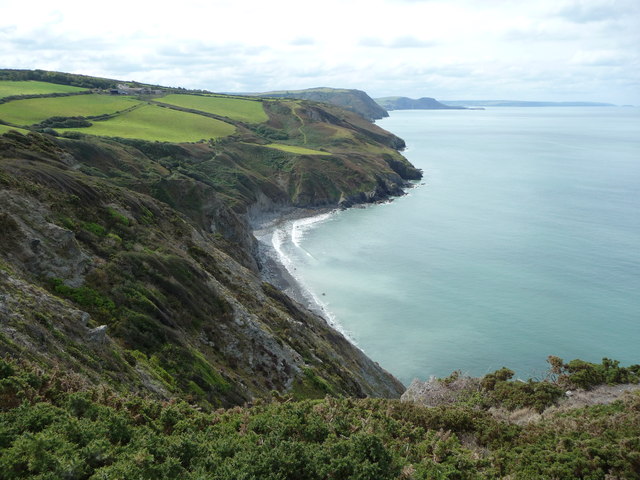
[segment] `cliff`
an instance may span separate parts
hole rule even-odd
[[[409,180],[421,176],[396,150],[404,145],[400,139],[354,114],[336,107],[291,100],[271,100],[262,102],[266,119],[258,124],[223,118],[237,129],[235,134],[216,140],[192,143],[173,143],[86,135],[75,129],[42,134],[31,130],[43,128],[20,124],[23,134],[12,130],[0,137],[0,289],[0,354],[29,360],[47,370],[73,371],[94,384],[107,383],[117,390],[144,392],[160,398],[183,398],[203,405],[228,406],[255,400],[274,390],[306,398],[334,395],[399,397],[404,387],[323,320],[260,279],[260,261],[248,217],[287,207],[336,207],[398,195]]]

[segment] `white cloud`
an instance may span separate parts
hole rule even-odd
[[[628,64],[630,60],[629,57],[618,51],[598,50],[592,50],[588,51],[580,50],[571,58],[571,63],[576,65],[591,66],[604,66],[608,67],[613,66],[622,66]]]
[[[0,65],[7,68],[43,68],[218,91],[257,91],[318,86],[360,88],[375,96],[397,95],[460,98],[514,98],[528,100],[587,100],[640,104],[640,84],[637,47],[640,42],[640,3],[635,0],[541,0],[534,2],[451,0],[326,0],[312,3],[287,0],[233,2],[225,0],[185,0],[169,8],[150,0],[93,8],[78,0],[58,2],[3,0],[0,21]]]
[[[638,14],[639,5],[636,0],[570,0],[559,4],[556,11],[557,15],[569,21],[577,23],[587,23],[609,21],[630,14]]]
[[[395,48],[427,48],[435,46],[437,42],[430,40],[423,40],[410,35],[407,35],[398,37],[388,40],[384,40],[378,37],[366,37],[357,42],[359,46],[370,47]]]

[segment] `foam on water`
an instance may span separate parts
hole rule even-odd
[[[325,300],[322,294],[315,293],[308,285],[298,268],[309,262],[317,262],[316,258],[301,245],[306,233],[336,215],[340,211],[333,211],[326,213],[285,222],[273,231],[271,242],[280,262],[296,281],[302,294],[310,304],[317,306],[317,309],[330,325],[341,333],[355,345],[358,346],[351,333],[338,322],[336,316],[332,313],[329,302]]]

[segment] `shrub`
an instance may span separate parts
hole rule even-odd
[[[50,278],[49,283],[53,292],[70,299],[82,306],[94,309],[104,313],[113,312],[116,307],[114,302],[96,290],[86,286],[76,287],[72,287],[65,284],[61,279],[55,278]]]
[[[509,410],[514,410],[520,408],[532,408],[540,412],[552,404],[563,394],[563,390],[558,386],[552,383],[544,381],[540,382],[536,382],[532,380],[526,382],[518,381],[509,381],[514,375],[513,371],[503,367],[503,368],[485,376],[481,382],[481,386],[488,396],[490,405],[501,406]]]
[[[602,384],[607,384],[611,385],[627,383],[640,383],[640,365],[636,364],[628,367],[621,367],[619,361],[607,358],[603,358],[601,363],[597,364],[576,359],[566,363],[559,357],[551,356],[547,360],[551,366],[551,372],[556,382],[564,386],[578,388],[589,389]]]
[[[100,225],[96,223],[92,222],[85,222],[83,225],[83,229],[96,235],[100,237],[102,237],[106,235],[107,231],[107,229]]]

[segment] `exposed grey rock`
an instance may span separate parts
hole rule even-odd
[[[88,331],[88,341],[94,343],[98,344],[102,344],[106,343],[108,325],[102,325]]]
[[[76,287],[81,285],[92,264],[91,259],[80,247],[73,232],[48,221],[52,216],[48,208],[33,198],[28,198],[16,192],[3,190],[0,193],[0,211],[11,212],[6,214],[12,219],[11,244],[2,246],[8,256],[13,257],[31,273],[37,276],[61,278],[68,285]]]

